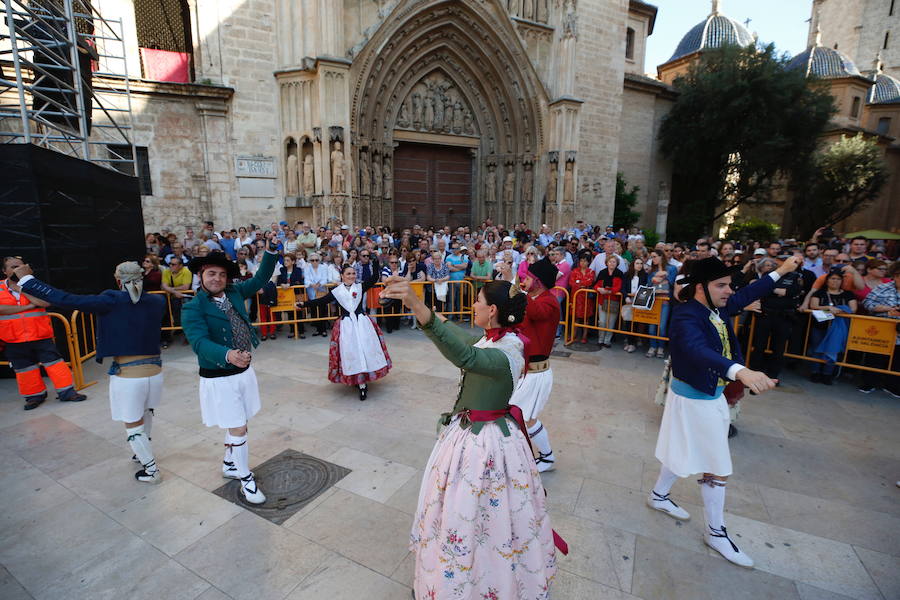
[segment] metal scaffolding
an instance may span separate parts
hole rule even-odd
[[[29,143],[131,174],[135,174],[135,157],[129,81],[127,73],[126,52],[121,19],[106,19],[93,8],[90,0],[0,0],[0,143]]]

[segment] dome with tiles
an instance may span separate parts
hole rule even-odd
[[[787,66],[788,70],[797,69],[804,69],[807,75],[813,75],[824,79],[856,76],[862,75],[852,60],[837,50],[816,44],[792,59]]]
[[[882,73],[878,73],[875,78],[875,82],[869,102],[875,104],[891,104],[900,103],[900,80],[888,75]]]
[[[681,40],[668,62],[707,48],[716,48],[729,44],[747,46],[755,43],[755,38],[744,25],[721,14],[718,7],[718,2],[714,2],[713,12],[703,21],[692,28]]]

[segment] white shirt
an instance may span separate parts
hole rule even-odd
[[[597,255],[593,260],[590,267],[594,272],[595,274],[599,274],[599,272],[606,268],[606,253],[604,252]],[[628,261],[619,255],[617,254],[613,254],[618,260],[617,269],[625,274],[628,269]]]

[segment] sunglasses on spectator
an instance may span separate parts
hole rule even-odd
[[[319,262],[319,259],[315,258],[311,258],[313,259],[309,259],[309,262]]]
[[[170,261],[169,266],[173,266],[180,265],[182,264],[179,262],[171,262]]]
[[[371,256],[368,254],[361,254],[360,257],[363,258],[367,258]]]

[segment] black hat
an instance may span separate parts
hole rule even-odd
[[[722,261],[715,257],[710,257],[695,262],[690,266],[689,281],[691,285],[699,283],[707,283],[731,275],[731,271]]]
[[[581,250],[576,253],[575,261],[576,265],[582,258],[586,258],[590,264],[593,260],[593,254],[590,250],[585,248]]]
[[[529,273],[533,275],[543,284],[545,288],[550,289],[554,287],[559,269],[546,257],[527,266]]]
[[[192,259],[189,264],[189,270],[193,273],[199,275],[205,265],[213,265],[223,267],[226,271],[227,276],[229,280],[239,277],[240,273],[238,265],[230,260],[224,252],[220,251],[213,251],[204,257],[196,257]]]

